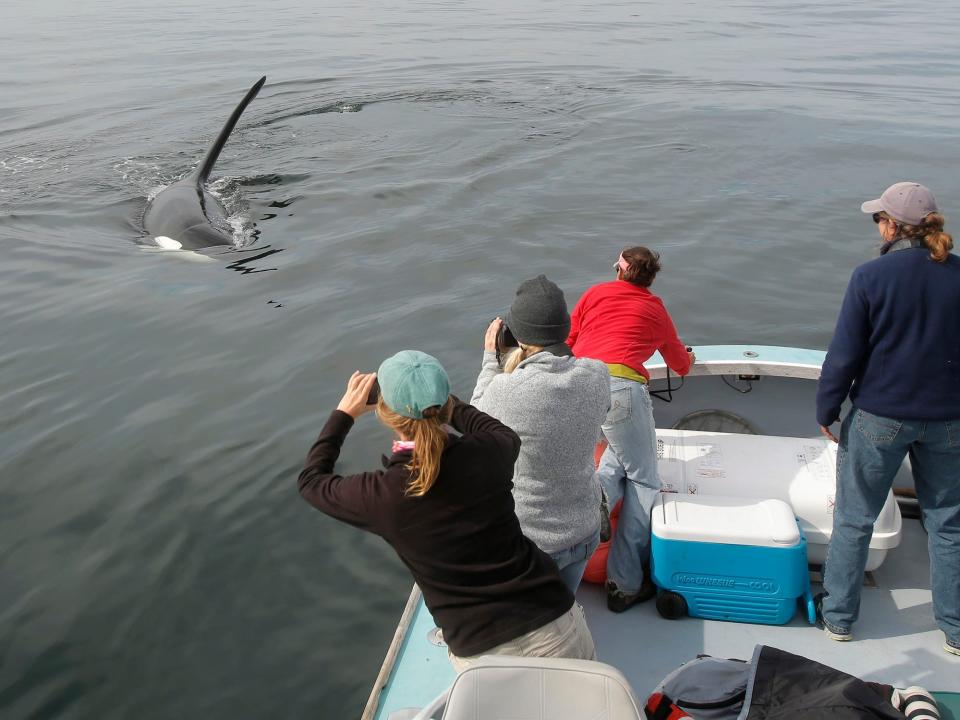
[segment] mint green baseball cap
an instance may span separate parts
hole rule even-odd
[[[449,398],[450,388],[448,375],[437,359],[430,355],[416,350],[403,350],[382,362],[378,370],[377,375],[383,400],[390,409],[405,417],[419,419],[423,419],[423,411],[428,408],[443,405]]]

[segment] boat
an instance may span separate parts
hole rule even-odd
[[[943,651],[944,639],[932,616],[927,540],[917,509],[908,466],[903,469],[893,485],[897,501],[885,510],[886,526],[877,520],[854,642],[833,642],[800,611],[785,625],[756,624],[687,617],[665,620],[651,601],[617,614],[607,611],[603,586],[582,583],[577,595],[596,643],[598,660],[620,670],[641,702],[670,671],[700,655],[749,659],[757,644],[771,646],[812,659],[855,676],[904,688],[917,685],[939,692],[945,719],[951,717],[951,706],[959,720],[960,694],[960,658]],[[819,350],[770,346],[715,345],[695,347],[697,362],[684,379],[672,374],[658,355],[648,363],[660,447],[697,435],[702,455],[703,438],[715,437],[708,446],[728,448],[725,468],[722,458],[711,458],[711,467],[731,477],[748,465],[773,475],[820,474],[811,481],[834,483],[835,449],[821,436],[815,418],[815,391],[825,353]],[[364,720],[394,720],[411,715],[405,709],[426,707],[448,689],[456,676],[437,628],[414,584],[363,714]],[[815,593],[825,544],[823,521],[800,522],[810,542],[808,562]],[[773,446],[819,448],[816,461],[800,453],[771,454]],[[663,478],[665,485],[688,483],[668,489],[690,493],[689,478]],[[701,484],[711,480],[709,472],[697,479]]]

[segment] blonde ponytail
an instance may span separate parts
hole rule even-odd
[[[377,404],[377,415],[383,423],[414,443],[411,462],[405,466],[410,475],[405,493],[409,496],[418,497],[425,495],[435,482],[439,473],[441,456],[445,448],[448,435],[443,425],[450,421],[453,407],[453,399],[449,396],[444,406],[434,406],[423,411],[424,419],[407,418],[395,412],[386,405],[381,396]]]
[[[503,365],[503,372],[507,374],[512,373],[521,362],[535,354],[542,351],[542,347],[531,345],[522,345],[514,349],[507,355]]]

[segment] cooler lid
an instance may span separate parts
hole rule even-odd
[[[796,546],[800,541],[800,532],[792,508],[782,500],[663,493],[658,498],[652,513],[652,533],[663,539],[774,547]]]

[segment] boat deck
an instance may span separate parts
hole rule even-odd
[[[799,614],[786,626],[769,626],[684,618],[673,622],[659,617],[652,601],[633,608],[620,615],[607,611],[603,587],[583,584],[578,593],[578,601],[584,606],[600,659],[622,671],[642,700],[669,671],[700,654],[749,659],[756,644],[770,645],[816,660],[856,676],[899,686],[919,685],[935,691],[960,691],[960,658],[943,651],[943,635],[936,625],[932,614],[926,534],[918,521],[905,519],[901,545],[888,553],[885,563],[872,574],[876,586],[864,586],[860,619],[854,627],[855,641],[843,643],[829,640],[821,630],[808,624]],[[433,620],[420,599],[410,609],[409,624],[392,674],[386,682],[375,717],[386,720],[391,712],[407,707],[422,707],[446,689],[455,677],[444,648],[430,643]]]
[[[871,574],[877,585],[863,587],[860,618],[854,627],[854,642],[839,642],[828,639],[822,630],[807,623],[798,613],[788,625],[773,626],[712,621],[689,618],[673,621],[661,619],[651,601],[617,616],[606,609],[604,592],[600,586],[583,586],[577,598],[585,608],[600,659],[621,669],[640,697],[649,693],[667,672],[700,654],[749,659],[756,644],[770,645],[818,661],[858,677],[899,686],[919,685],[933,690],[960,691],[960,658],[943,651],[944,636],[933,620],[925,533],[917,520],[904,520],[902,543],[888,554],[885,563]]]
[[[810,658],[859,677],[903,687],[919,685],[934,691],[960,692],[960,658],[943,651],[944,638],[933,619],[926,534],[918,521],[904,518],[900,546],[890,550],[862,593],[861,618],[854,628],[854,642],[834,642],[798,614],[784,627],[683,618],[674,622],[660,618],[652,601],[618,615],[607,611],[603,587],[583,584],[577,599],[584,606],[600,660],[617,667],[626,676],[639,698],[644,699],[668,672],[700,654],[749,659],[756,644],[766,644]],[[794,438],[808,438],[815,411],[815,390],[825,353],[806,349],[762,346],[697,346],[697,363],[685,379],[669,378],[661,359],[654,357],[646,364],[652,375],[651,390],[659,394],[655,412],[658,428],[680,427],[700,431],[723,429],[689,423],[707,408],[731,414],[760,436]],[[387,719],[397,709],[424,706],[443,692],[455,678],[444,647],[432,644],[434,624],[415,588],[363,718]],[[731,446],[725,458],[734,465],[744,448]],[[894,487],[912,488],[912,480],[907,469]],[[784,466],[784,472],[794,472],[791,455]],[[751,477],[741,466],[738,474]],[[815,482],[815,476],[801,482]]]

